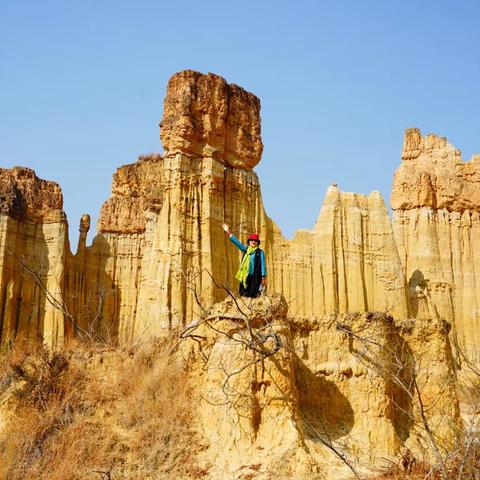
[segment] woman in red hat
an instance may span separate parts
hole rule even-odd
[[[244,254],[238,271],[236,277],[240,283],[240,295],[248,297],[257,297],[261,290],[265,289],[266,285],[266,264],[264,251],[259,248],[260,240],[258,234],[254,233],[250,234],[247,241],[248,247],[242,244],[231,232],[227,224],[223,224],[223,228],[232,243],[236,245]]]

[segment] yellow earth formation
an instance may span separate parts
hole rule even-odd
[[[165,153],[139,157],[138,162],[120,167],[113,176],[111,197],[102,205],[97,234],[89,247],[85,242],[91,218],[82,216],[77,252],[71,254],[60,186],[40,179],[29,168],[0,169],[0,311],[1,343],[8,345],[18,337],[39,338],[56,349],[69,337],[87,336],[126,345],[186,328],[198,332],[198,342],[185,341],[180,351],[209,398],[197,407],[209,448],[203,460],[217,472],[238,469],[259,459],[264,466],[302,478],[336,478],[343,469],[347,479],[350,469],[325,443],[338,441],[358,464],[380,465],[382,457],[394,457],[403,447],[419,453],[425,446],[414,431],[421,417],[418,407],[390,376],[398,359],[415,358],[415,365],[397,374],[403,379],[418,380],[425,402],[432,404],[427,416],[436,423],[439,441],[452,444],[459,433],[459,411],[454,372],[465,356],[478,362],[480,281],[480,256],[474,245],[480,241],[480,155],[466,163],[446,139],[411,129],[406,131],[401,164],[394,176],[391,199],[392,219],[379,192],[366,195],[342,192],[336,185],[329,186],[314,229],[299,231],[288,241],[264,210],[258,177],[253,169],[261,159],[260,100],[254,95],[216,75],[187,71],[176,73],[168,83],[160,134]],[[267,259],[269,295],[250,302],[243,313],[231,294],[236,288],[235,274],[240,258],[220,227],[225,221],[240,238],[258,231]],[[271,336],[264,342],[281,341],[282,348],[272,356],[256,352],[243,342],[252,317],[268,326]],[[225,374],[246,367],[225,383]]]

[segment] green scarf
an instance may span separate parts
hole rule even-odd
[[[248,245],[247,251],[244,256],[242,260],[238,271],[236,274],[236,279],[242,283],[245,289],[247,287],[246,280],[249,273],[250,259],[250,255],[254,254],[258,247],[258,246],[253,247]]]

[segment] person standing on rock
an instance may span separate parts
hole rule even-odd
[[[240,295],[254,298],[258,296],[261,290],[265,289],[266,285],[266,265],[265,254],[263,250],[259,248],[260,240],[258,235],[254,233],[249,235],[248,240],[248,247],[242,244],[233,234],[230,230],[228,224],[223,224],[223,228],[230,241],[240,249],[244,254],[238,271],[235,276],[240,283]]]

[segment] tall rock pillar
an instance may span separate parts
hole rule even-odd
[[[63,343],[64,335],[64,317],[60,307],[64,302],[63,283],[65,258],[68,242],[67,222],[62,208],[63,200],[60,187],[56,183],[39,179],[31,169],[16,167],[11,169],[0,169],[0,321],[1,341],[8,344],[17,338],[30,339],[43,339],[48,346],[55,347]]]
[[[469,162],[462,161],[460,151],[456,149],[445,138],[431,134],[423,137],[417,128],[406,130],[401,164],[394,176],[391,198],[394,232],[402,262],[405,267],[407,279],[410,316],[419,318],[427,314],[431,318],[440,317],[452,323],[452,332],[454,343],[466,352],[470,358],[479,360],[480,330],[476,327],[480,316],[480,254],[477,247],[480,241],[480,156],[473,156]]]

